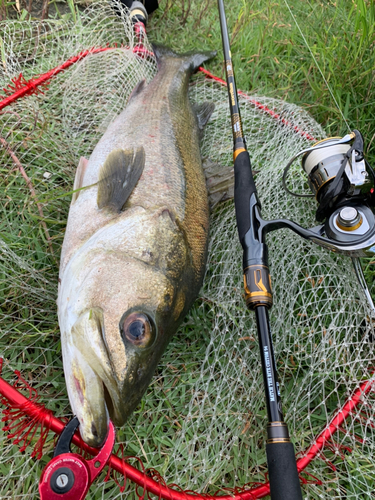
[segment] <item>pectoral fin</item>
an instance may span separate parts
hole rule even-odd
[[[84,157],[81,157],[79,161],[79,162],[76,173],[74,182],[73,189],[74,192],[72,198],[72,203],[73,203],[77,200],[80,193],[80,191],[76,191],[80,189],[81,187],[82,189],[83,180],[86,170],[88,164],[88,160]]]
[[[137,183],[142,173],[145,163],[145,155],[144,148],[142,147],[135,150],[126,150],[118,149],[111,152],[108,156],[99,173],[97,203],[99,209],[107,207],[119,212],[121,211],[126,202]]]

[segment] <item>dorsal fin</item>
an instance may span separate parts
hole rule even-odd
[[[121,211],[126,202],[137,183],[142,173],[145,163],[145,155],[144,148],[141,147],[136,150],[130,149],[125,150],[119,149],[112,151],[108,156],[100,170],[99,175],[97,200],[98,208],[108,207],[118,212]]]

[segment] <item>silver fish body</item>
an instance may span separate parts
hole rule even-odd
[[[207,196],[199,149],[200,131],[212,112],[212,106],[203,105],[193,110],[188,98],[188,82],[191,71],[215,54],[176,55],[164,49],[156,49],[159,71],[147,86],[143,81],[135,88],[124,111],[113,121],[95,148],[89,160],[81,159],[76,175],[74,189],[84,188],[74,194],[71,206],[61,255],[58,306],[65,377],[72,411],[78,416],[82,438],[91,445],[99,446],[106,437],[109,415],[116,425],[122,425],[138,404],[148,385],[163,352],[198,293],[202,283],[205,268],[209,218]]]

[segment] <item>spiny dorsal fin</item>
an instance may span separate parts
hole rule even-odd
[[[144,168],[145,162],[145,155],[144,148],[142,146],[136,150],[131,149],[127,150],[118,149],[111,152],[108,156],[100,170],[99,176],[97,202],[99,209],[107,207],[120,212],[125,204],[138,181]]]

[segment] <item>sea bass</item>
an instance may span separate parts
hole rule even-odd
[[[202,284],[205,269],[209,222],[208,202],[199,149],[199,137],[213,110],[213,104],[207,103],[193,107],[188,100],[188,83],[191,73],[216,53],[177,55],[167,49],[155,48],[159,71],[148,85],[142,80],[135,88],[124,111],[112,122],[94,150],[89,160],[81,159],[75,176],[74,189],[61,256],[58,301],[58,312],[61,335],[64,369],[70,404],[80,423],[80,432],[85,442],[93,446],[100,446],[106,436],[109,417],[121,427],[143,397],[165,348],[195,299]]]

